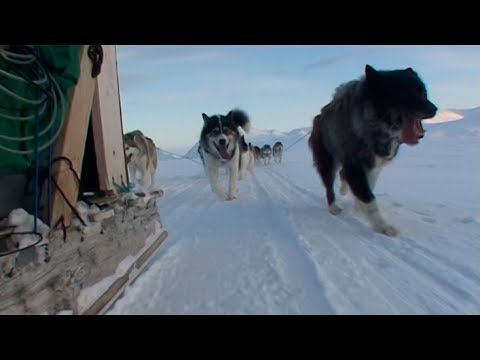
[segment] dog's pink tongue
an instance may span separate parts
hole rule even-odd
[[[402,134],[402,138],[403,142],[409,145],[415,145],[419,143],[419,139],[425,134],[425,132],[421,124],[420,120],[408,118],[404,120],[403,125]]]
[[[221,146],[218,148],[220,156],[224,159],[227,160],[231,159],[230,158],[230,154],[229,154],[226,146]]]

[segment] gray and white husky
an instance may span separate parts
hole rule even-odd
[[[154,184],[154,179],[157,166],[157,151],[153,140],[145,136],[139,129],[131,132],[124,134],[124,144],[127,166],[130,182],[138,184],[142,186],[146,190],[150,189]]]

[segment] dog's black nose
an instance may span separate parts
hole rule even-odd
[[[433,118],[436,114],[438,109],[433,103],[429,102],[428,107],[429,107],[428,111],[429,115],[428,113],[428,118]]]
[[[220,139],[219,141],[219,145],[225,146],[224,145],[226,144],[226,140],[224,139]]]

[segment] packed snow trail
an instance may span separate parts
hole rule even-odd
[[[400,236],[393,238],[374,233],[364,219],[354,208],[350,195],[338,200],[344,211],[335,218],[327,210],[323,186],[313,167],[305,140],[285,155],[283,164],[258,165],[246,179],[239,182],[238,200],[221,202],[212,192],[201,166],[185,159],[164,161],[159,165],[158,182],[165,192],[158,204],[163,221],[169,235],[150,265],[107,313],[112,314],[480,314],[480,166],[478,160],[480,145],[479,136],[460,141],[449,138],[436,137],[434,132],[420,147],[402,149],[397,160],[381,173],[375,192],[385,217],[401,230]]]

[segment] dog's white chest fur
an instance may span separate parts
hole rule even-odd
[[[387,164],[388,163],[392,161],[398,151],[398,147],[400,146],[400,140],[396,138],[390,142],[389,151],[387,156],[380,156],[376,155],[375,158],[375,163],[374,167],[377,168],[377,167],[381,168]]]

